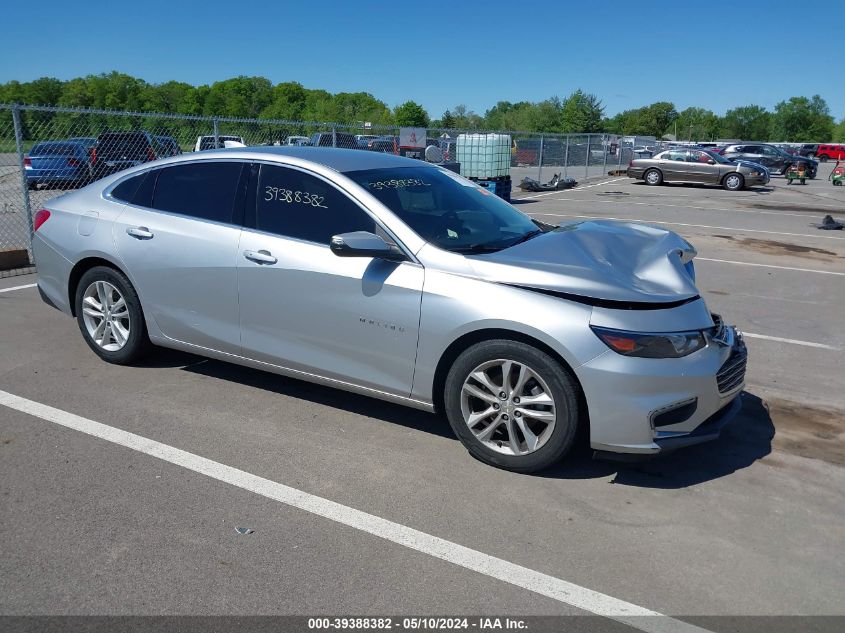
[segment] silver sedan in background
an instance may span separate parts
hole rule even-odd
[[[762,166],[750,163],[731,162],[717,153],[703,150],[677,148],[664,151],[651,158],[635,159],[630,162],[627,171],[629,177],[643,180],[650,185],[659,185],[665,182],[683,182],[720,185],[728,190],[737,191],[749,186],[766,185],[769,181],[769,171]]]
[[[737,332],[708,310],[695,285],[692,246],[673,232],[642,225],[596,221],[553,226],[535,221],[469,180],[431,164],[386,154],[328,148],[268,147],[205,151],[140,165],[48,202],[35,216],[34,248],[40,293],[46,302],[75,317],[87,345],[104,361],[128,365],[155,346],[169,347],[356,392],[431,411],[441,411],[472,455],[492,465],[526,473],[552,465],[571,449],[580,425],[588,429],[591,447],[608,455],[649,455],[714,438],[739,407],[746,362],[746,350]]]

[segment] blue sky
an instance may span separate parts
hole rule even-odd
[[[563,97],[579,87],[602,98],[608,115],[659,100],[671,100],[680,109],[693,105],[709,108],[720,114],[731,107],[753,103],[770,108],[789,96],[822,94],[837,120],[845,116],[845,1],[815,2],[655,2],[637,3],[612,0],[569,2],[464,1],[402,2],[331,1],[243,3],[227,1],[56,2],[41,0],[34,4],[10,1],[1,11],[4,23],[0,81],[52,76],[64,79],[116,69],[155,83],[175,79],[198,85],[242,74],[265,76],[275,83],[292,80],[331,91],[368,91],[392,107],[409,98],[422,103],[434,118],[460,102],[481,114],[498,101],[540,100],[556,94]]]

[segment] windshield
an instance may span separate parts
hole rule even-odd
[[[424,239],[443,249],[455,252],[491,252],[511,246],[543,231],[528,217],[492,193],[450,171],[433,166],[378,169],[349,172],[345,174],[366,189],[398,216]]]
[[[721,155],[717,152],[709,150],[705,152],[715,161],[720,164],[733,164],[732,162],[726,159]]]

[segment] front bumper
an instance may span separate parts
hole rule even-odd
[[[684,358],[672,359],[650,359],[625,357],[610,350],[580,367],[578,372],[587,400],[590,418],[590,444],[593,449],[602,453],[631,454],[645,457],[716,439],[724,426],[734,417],[741,407],[740,394],[744,386],[747,353],[740,334],[732,327],[722,325],[720,317],[714,315],[719,331],[710,339],[706,347]]]

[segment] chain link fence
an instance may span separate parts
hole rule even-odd
[[[30,245],[33,215],[50,199],[130,166],[174,155],[240,144],[249,145],[312,145],[406,154],[423,158],[425,150],[401,148],[399,127],[258,119],[243,119],[0,104],[0,278],[34,271]],[[461,134],[499,134],[508,136],[510,167],[507,176],[497,176],[496,193],[515,191],[525,177],[545,182],[557,174],[579,180],[607,175],[609,170],[624,168],[632,158],[633,145],[613,135],[593,134],[568,135],[486,130],[428,128],[425,143],[439,150],[433,153],[446,162],[456,162]]]

